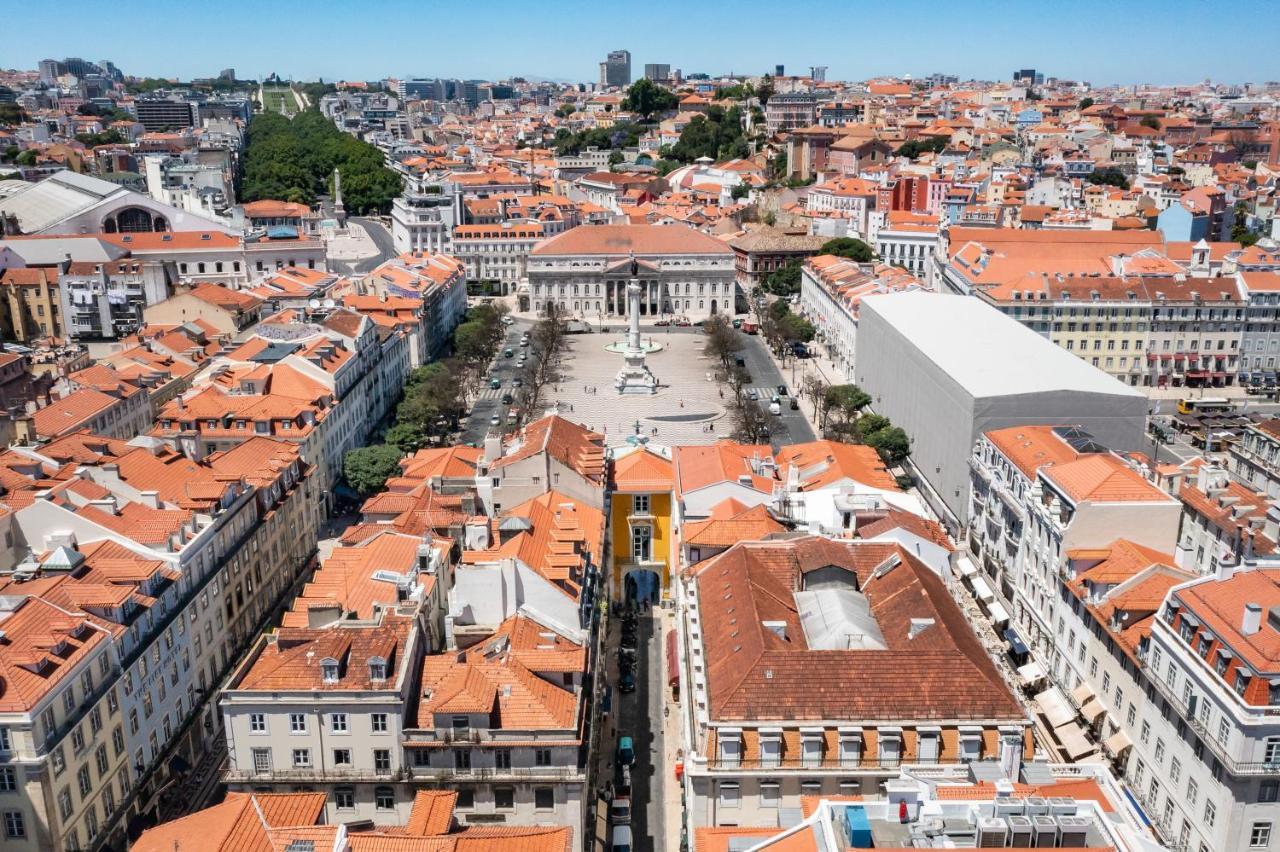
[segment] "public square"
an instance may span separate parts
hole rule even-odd
[[[570,335],[558,369],[560,380],[546,391],[547,409],[555,408],[560,415],[604,434],[610,446],[625,444],[629,436],[640,434],[655,443],[674,445],[708,444],[731,435],[734,425],[729,394],[715,379],[716,362],[702,353],[706,340],[700,328],[652,327],[642,329],[642,339],[662,347],[646,357],[647,365],[660,382],[656,394],[618,394],[613,383],[624,362],[622,353],[605,349],[610,344],[623,344],[626,336],[625,326],[618,324],[609,330]],[[742,356],[761,404],[766,406],[781,384],[791,393],[796,391],[771,358],[761,337],[742,334]],[[482,390],[463,434],[466,441],[482,439],[490,417],[507,409],[499,403],[508,383],[503,381],[504,388]],[[813,440],[813,430],[802,411],[793,411],[785,404],[782,416],[773,416],[775,446]],[[530,324],[522,317],[511,331],[512,339]]]

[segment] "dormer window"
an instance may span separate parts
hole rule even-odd
[[[386,663],[384,659],[380,657],[374,657],[369,660],[369,672],[370,680],[376,682],[386,680]]]
[[[320,661],[323,683],[337,683],[339,679],[339,664],[337,660],[333,658],[326,658]]]

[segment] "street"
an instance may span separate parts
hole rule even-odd
[[[615,754],[617,737],[632,736],[636,761],[631,768],[632,794],[632,830],[636,849],[662,852],[665,846],[665,811],[662,791],[665,766],[662,740],[654,734],[662,728],[664,690],[659,622],[651,609],[635,616],[637,652],[634,692],[628,694],[619,692],[616,684],[620,656],[619,641],[622,618],[614,618],[606,647],[604,664],[608,668],[614,688],[617,726],[614,740],[606,745]],[[618,788],[621,770],[615,767],[612,787]]]
[[[515,323],[508,327],[505,340],[500,347],[494,362],[484,379],[484,383],[466,419],[461,433],[458,438],[459,442],[475,446],[482,446],[485,436],[491,427],[490,420],[495,414],[502,419],[502,432],[511,431],[504,420],[511,405],[502,403],[502,395],[510,393],[513,398],[518,396],[517,389],[513,388],[511,382],[517,372],[515,365],[520,351],[519,341],[522,333],[531,329],[533,324],[531,320],[515,318]],[[492,376],[501,379],[501,389],[490,388],[489,380]],[[515,358],[503,358],[503,350],[511,348],[516,354]]]

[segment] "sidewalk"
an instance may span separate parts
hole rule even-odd
[[[658,622],[660,631],[659,644],[660,649],[664,715],[662,736],[663,742],[663,759],[659,769],[661,776],[661,794],[664,805],[665,824],[663,828],[664,848],[668,852],[679,852],[682,829],[685,819],[682,784],[675,776],[675,768],[682,742],[680,719],[680,703],[673,698],[672,690],[667,686],[670,678],[666,650],[667,637],[670,631],[675,629],[678,617],[674,608],[670,610],[663,608],[659,610],[661,616]]]

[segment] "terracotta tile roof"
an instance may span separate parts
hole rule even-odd
[[[1059,488],[1074,502],[1169,502],[1172,498],[1146,480],[1122,460],[1110,454],[1085,454],[1076,460],[1054,465],[1041,470],[1041,475]]]
[[[787,466],[793,465],[798,469],[800,490],[807,491],[833,486],[847,480],[881,490],[900,492],[894,476],[890,474],[876,450],[869,446],[843,443],[827,440],[819,440],[806,443],[788,445],[781,448],[776,457],[780,477],[785,479]]]
[[[485,640],[470,647],[465,655],[472,660],[480,660],[496,653],[505,653],[535,673],[583,673],[586,669],[586,650],[584,646],[565,637],[525,615],[517,614],[507,619]]]
[[[455,791],[433,790],[421,790],[416,792],[409,816],[405,826],[405,833],[422,837],[443,835],[448,833],[453,824],[453,812],[459,794]]]
[[[549,415],[526,425],[517,433],[509,437],[507,448],[503,456],[491,465],[492,470],[502,468],[545,451],[550,456],[590,481],[604,485],[604,435],[588,430],[579,424],[556,415]]]
[[[687,521],[682,530],[683,544],[695,547],[727,548],[739,542],[761,540],[769,535],[786,531],[786,527],[772,518],[765,506],[759,505],[744,510],[727,519],[712,518],[702,521]]]
[[[205,852],[279,852],[283,847],[272,834],[271,829],[313,828],[323,817],[326,800],[325,793],[254,794],[230,792],[222,803],[146,830],[130,847],[141,852],[172,852],[176,849],[187,848],[193,841]]]
[[[1246,691],[1245,699],[1249,704],[1266,705],[1270,703],[1268,693],[1269,681],[1280,676],[1280,632],[1271,625],[1270,614],[1273,608],[1280,607],[1280,569],[1257,569],[1236,572],[1227,580],[1210,578],[1174,593],[1174,597],[1182,604],[1183,610],[1196,618],[1216,643],[1208,658],[1214,660],[1217,646],[1229,652],[1233,659],[1223,677],[1230,686],[1234,686],[1236,672],[1243,663],[1253,676],[1250,686],[1254,691]],[[1246,604],[1256,604],[1262,609],[1262,624],[1257,632],[1247,635],[1243,632],[1243,617]]]
[[[35,412],[32,419],[37,434],[43,437],[57,437],[81,429],[90,421],[121,402],[115,397],[91,388],[83,388],[74,391]]]
[[[1178,493],[1186,512],[1200,518],[1217,533],[1219,539],[1232,540],[1254,530],[1253,550],[1260,555],[1276,552],[1277,543],[1266,536],[1262,529],[1273,499],[1229,478],[1207,493],[1199,488],[1194,481],[1184,482]]]
[[[943,548],[949,552],[956,550],[944,529],[937,521],[918,516],[912,513],[894,509],[889,509],[884,512],[884,517],[858,528],[857,533],[859,538],[870,539],[887,534],[897,529],[902,529]]]
[[[753,462],[772,461],[772,449],[766,445],[747,445],[729,441],[720,441],[713,445],[676,447],[674,451],[676,477],[680,493],[685,494],[708,486],[727,481],[736,482],[742,477],[750,477],[750,487],[758,491],[773,493],[774,477],[760,474],[753,469]]]
[[[732,249],[722,241],[683,225],[581,225],[542,242],[532,250],[531,255],[537,257],[551,257],[563,255],[600,255],[622,258],[633,252],[640,257],[676,254],[732,256]]]
[[[1051,426],[1018,426],[986,432],[985,437],[1028,478],[1034,479],[1042,466],[1069,462],[1078,458],[1079,453],[1056,434]]]
[[[610,490],[616,493],[638,493],[671,492],[674,487],[674,467],[671,461],[645,448],[641,448],[614,460],[610,468],[611,478]]]
[[[265,691],[296,690],[339,691],[384,689],[394,688],[406,640],[413,624],[413,619],[389,617],[378,627],[339,627],[316,629],[282,627],[276,634],[276,641],[266,645],[234,688]],[[379,656],[386,664],[386,681],[382,683],[371,682],[368,661]],[[337,682],[327,683],[322,679],[321,662],[326,659],[338,660],[339,676]]]
[[[718,720],[786,720],[975,719],[1020,722],[1026,717],[939,577],[897,545],[806,537],[781,541],[740,544],[698,566],[693,576],[698,586],[711,718]],[[868,604],[882,638],[883,649],[830,650],[809,648],[794,593],[802,589],[805,574],[832,566],[847,571]],[[764,621],[783,622],[785,637],[762,625]],[[912,630],[920,618],[933,620],[923,631]]]
[[[78,666],[100,643],[110,641],[110,633],[92,625],[84,618],[37,597],[28,596],[12,610],[0,616],[0,630],[4,631],[4,641],[0,645],[0,712],[21,713],[30,711],[52,690],[72,676]],[[23,595],[22,585],[5,588],[5,595]]]
[[[375,606],[394,607],[399,600],[397,583],[375,579],[375,572],[388,571],[407,578],[415,575],[422,538],[385,530],[357,545],[334,548],[294,600],[281,622],[284,627],[305,628],[308,624],[308,612],[314,608],[330,608],[338,604],[343,614],[353,614],[364,622],[373,618]]]
[[[505,730],[576,730],[578,703],[576,695],[541,678],[506,653],[478,660],[449,653],[425,657],[422,670],[422,698],[418,710],[418,727],[435,728],[434,714],[489,713],[494,728]]]

